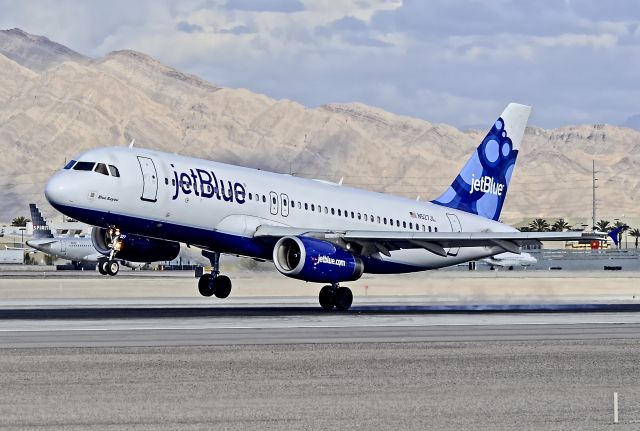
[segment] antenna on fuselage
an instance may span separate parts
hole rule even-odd
[[[345,177],[342,177],[339,182],[338,185],[341,186],[342,186],[344,178]]]
[[[416,201],[420,201],[420,195],[418,195],[416,199]]]
[[[129,142],[128,148],[133,148],[135,142],[135,138],[133,138],[130,143]]]

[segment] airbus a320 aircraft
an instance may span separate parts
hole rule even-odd
[[[602,235],[573,232],[521,232],[498,221],[508,189],[531,107],[513,103],[508,105],[447,190],[433,202],[424,202],[327,183],[139,148],[113,147],[94,149],[82,153],[49,179],[45,189],[46,198],[60,212],[94,226],[93,238],[111,249],[110,264],[120,254],[135,247],[140,238],[147,239],[147,252],[160,254],[181,242],[201,248],[212,264],[212,273],[202,275],[197,285],[203,296],[227,297],[231,290],[231,280],[219,272],[219,255],[225,253],[273,261],[278,272],[303,281],[327,284],[320,289],[319,302],[324,309],[349,309],[353,299],[352,291],[339,283],[357,280],[364,273],[385,274],[413,272],[439,268],[488,257],[507,251],[519,253],[522,245],[547,240],[566,241],[602,239]]]

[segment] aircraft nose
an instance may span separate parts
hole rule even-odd
[[[66,176],[62,173],[58,172],[51,177],[46,183],[44,192],[46,198],[52,205],[65,203],[68,198],[69,185]]]

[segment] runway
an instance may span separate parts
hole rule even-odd
[[[150,281],[137,277],[114,281],[85,279],[0,280],[0,428],[78,429],[378,429],[437,430],[482,429],[553,429],[600,430],[612,426],[612,392],[620,393],[621,421],[615,429],[636,429],[640,424],[640,305],[632,298],[595,294],[586,302],[576,302],[573,294],[560,301],[505,301],[505,296],[482,296],[490,301],[456,300],[451,291],[445,297],[417,295],[414,287],[407,295],[359,295],[353,309],[345,313],[319,311],[314,295],[285,296],[280,287],[265,297],[246,290],[226,301],[193,297],[193,279],[156,278]],[[621,278],[630,287],[619,287],[622,294],[632,293],[631,282]]]
[[[640,338],[640,307],[620,304],[591,305],[588,312],[575,312],[575,304],[558,312],[539,312],[548,306],[528,307],[529,312],[489,307],[448,307],[362,305],[352,311],[344,313],[319,311],[317,307],[293,305],[285,300],[286,305],[218,307],[160,306],[157,300],[153,306],[114,306],[112,302],[92,301],[89,306],[54,307],[26,306],[12,308],[0,307],[0,347],[10,348],[39,347],[209,346],[224,345],[382,342],[445,342],[490,341],[635,339]],[[636,311],[607,312],[608,307],[631,309]]]

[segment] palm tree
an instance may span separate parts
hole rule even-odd
[[[606,232],[610,230],[611,226],[610,222],[607,220],[601,220],[595,224],[597,225],[593,228],[601,232]]]
[[[551,230],[557,232],[563,232],[570,229],[571,226],[563,219],[565,218],[560,218],[551,226]]]
[[[12,222],[12,226],[21,227],[25,227],[27,223],[27,222],[31,221],[29,219],[23,216],[19,216],[19,217],[14,218]]]
[[[531,229],[531,231],[543,232],[548,231],[550,230],[550,226],[548,222],[545,219],[541,218],[537,218],[532,221],[529,226]]]
[[[636,228],[629,230],[629,235],[635,238],[635,248],[637,249],[640,236],[640,229]]]

